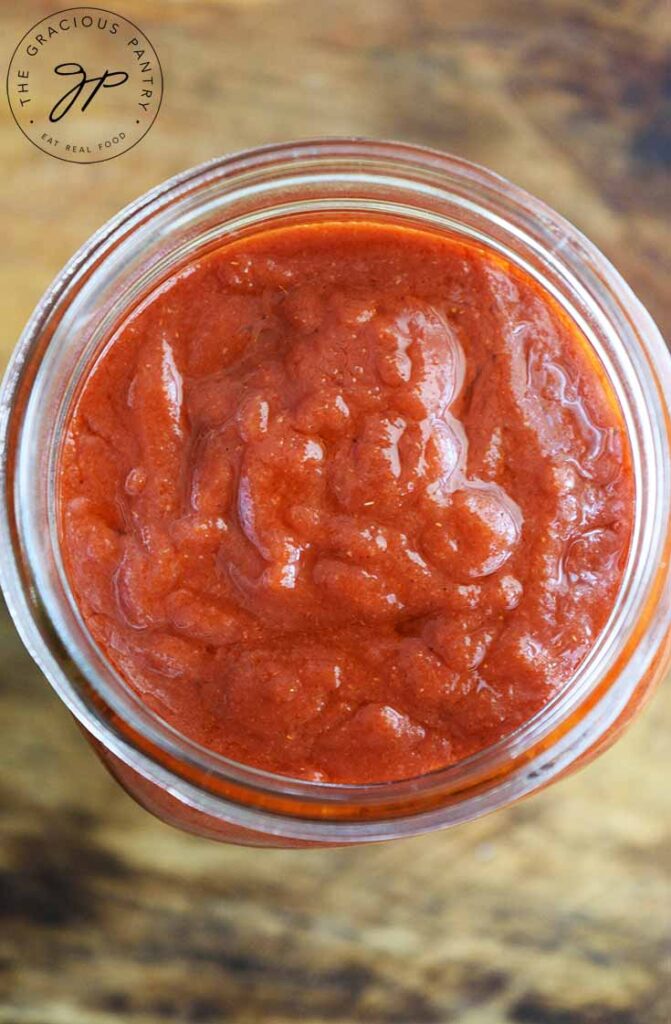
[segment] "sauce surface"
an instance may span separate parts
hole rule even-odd
[[[151,295],[118,329],[85,381],[70,421],[61,461],[60,509],[63,552],[70,583],[88,628],[108,659],[153,709],[191,739],[237,760],[291,776],[338,782],[380,781],[417,775],[458,761],[510,733],[544,706],[571,677],[605,624],[620,585],[631,534],[634,498],[628,450],[620,412],[586,339],[533,280],[487,250],[451,238],[382,224],[325,223],[287,228],[236,241],[194,262]]]

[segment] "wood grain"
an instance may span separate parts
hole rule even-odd
[[[222,847],[169,830],[134,805],[97,764],[68,715],[24,652],[6,615],[0,619],[0,758],[3,807],[0,842],[0,1024],[220,1024],[348,1024],[355,1021],[398,1024],[665,1024],[669,1020],[670,754],[671,704],[666,687],[616,748],[580,774],[517,808],[452,832],[380,847],[326,852],[256,851]],[[2,309],[0,359],[4,362],[32,307],[60,266],[94,229],[132,198],[176,171],[220,153],[269,141],[323,134],[358,134],[406,139],[457,152],[490,166],[549,201],[587,233],[616,263],[662,326],[671,329],[668,240],[671,82],[668,7],[653,0],[295,0],[114,0],[113,7],[142,26],[160,53],[166,84],[163,108],[148,138],[118,161],[81,167],[58,162],[35,150],[18,131],[3,100],[0,127],[3,186],[0,195]],[[58,5],[25,0],[0,8],[3,44],[8,54],[26,29]]]

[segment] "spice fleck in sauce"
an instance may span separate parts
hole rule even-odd
[[[586,339],[538,284],[491,252],[449,237],[380,224],[324,223],[271,231],[233,242],[193,263],[157,290],[120,326],[85,381],[72,415],[61,461],[60,500],[62,542],[69,581],[88,628],[111,663],[154,710],[200,744],[240,761],[292,776],[339,782],[372,782],[412,776],[456,762],[512,732],[542,708],[573,675],[608,619],[620,584],[632,529],[633,488],[627,443],[618,406]]]

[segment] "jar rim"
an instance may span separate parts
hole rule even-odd
[[[611,720],[621,713],[647,662],[652,664],[667,640],[671,615],[671,479],[671,357],[651,318],[607,259],[569,223],[536,198],[491,171],[457,157],[405,143],[327,138],[270,145],[211,160],[167,180],[120,211],[71,258],[42,298],[25,329],[6,372],[0,395],[0,480],[4,494],[0,510],[0,536],[10,556],[0,561],[0,581],[17,628],[34,659],[82,724],[116,755],[162,785],[179,785],[182,800],[209,813],[224,806],[237,824],[248,825],[262,817],[267,831],[281,818],[280,832],[298,839],[351,834],[387,838],[392,818],[397,829],[405,819],[413,821],[403,835],[426,830],[443,811],[445,799],[452,793],[460,805],[452,819],[461,821],[480,813],[480,803],[492,800],[492,785],[480,791],[484,779],[495,779],[496,807],[513,799],[564,769],[603,723],[604,699]],[[632,670],[633,651],[611,645],[612,679],[607,687],[597,672],[582,697],[593,703],[579,723],[571,723],[564,697],[578,693],[574,682],[590,659],[590,654],[572,681],[535,716],[499,742],[457,763],[413,779],[362,785],[322,783],[285,777],[237,763],[189,741],[147,708],[130,688],[125,713],[87,661],[58,614],[51,576],[40,569],[30,543],[36,527],[26,506],[25,458],[31,439],[31,418],[39,408],[36,385],[48,366],[49,348],[71,303],[104,268],[109,255],[167,217],[166,223],[195,200],[206,201],[213,190],[277,189],[297,177],[335,176],[339,172],[348,180],[390,178],[424,194],[450,195],[513,233],[569,275],[593,303],[597,292],[628,362],[633,389],[648,411],[647,437],[654,474],[653,514],[642,526],[649,540],[645,580],[639,580],[638,610],[629,608],[626,627],[634,636],[642,608],[648,608],[648,624],[635,641],[643,653]],[[54,655],[54,641],[63,645],[76,670],[68,672]],[[280,805],[267,800],[269,792],[282,795]],[[296,814],[297,820],[288,831],[284,817]],[[642,574],[642,564],[630,565],[631,572]],[[246,797],[254,793],[251,810]]]

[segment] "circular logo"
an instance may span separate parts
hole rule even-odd
[[[150,129],[158,113],[162,97],[163,77],[157,53],[144,33],[129,20],[111,11],[93,7],[76,7],[54,13],[33,26],[20,41],[11,58],[7,76],[7,92],[11,110],[18,126],[30,141],[45,153],[62,160],[78,163],[101,162],[120,155],[136,145]]]

